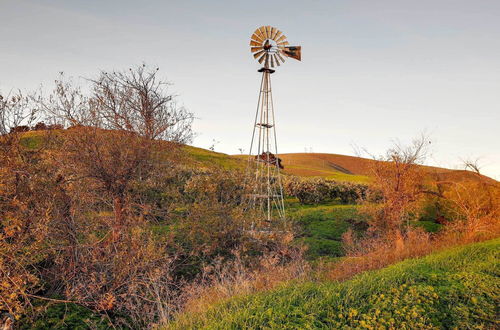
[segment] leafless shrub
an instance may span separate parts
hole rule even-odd
[[[469,240],[478,235],[489,237],[500,230],[500,186],[497,182],[485,177],[481,175],[478,161],[466,161],[464,164],[465,168],[472,171],[475,175],[475,179],[458,182],[446,182],[446,188],[444,194],[446,201],[447,212],[451,214],[452,220],[445,229],[450,232],[454,232],[456,235],[463,236],[463,240]]]
[[[303,257],[303,250],[289,247],[285,242],[291,238],[286,235],[277,239],[284,240],[285,244],[276,250],[271,251],[260,258],[258,264],[249,267],[238,251],[234,251],[235,257],[229,264],[219,259],[204,268],[202,273],[198,280],[187,286],[183,289],[185,304],[182,312],[199,312],[205,310],[209,306],[235,296],[270,290],[289,281],[298,281],[305,280],[310,272],[310,267]]]
[[[168,91],[169,83],[161,80],[157,74],[159,69],[149,69],[144,65],[121,72],[116,71],[110,72],[102,72],[98,78],[93,81],[93,94],[92,98],[98,110],[100,119],[104,128],[134,132],[148,139],[160,139],[182,143],[189,142],[192,136],[191,125],[194,116],[183,107],[178,106],[175,100],[175,96]]]
[[[36,120],[37,112],[32,103],[31,98],[25,95],[19,90],[16,92],[9,93],[5,95],[0,94],[0,135],[5,135],[11,132],[15,132],[17,127],[22,126],[29,127]]]
[[[426,156],[427,139],[423,136],[414,140],[411,145],[407,146],[397,143],[387,151],[386,155],[377,159],[378,161],[372,163],[373,189],[379,192],[381,196],[381,203],[377,204],[368,204],[365,209],[371,219],[371,231],[388,235],[401,236],[401,231],[408,221],[410,213],[417,214],[420,206],[419,202],[427,190],[425,186],[424,174],[420,166]]]
[[[40,94],[38,97],[34,98],[39,110],[44,113],[45,117],[49,123],[60,125],[66,127],[82,125],[93,126],[98,126],[99,122],[99,116],[92,100],[72,78],[67,78],[62,71],[54,82],[55,86],[53,91],[47,98]]]

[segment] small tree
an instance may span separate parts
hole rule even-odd
[[[90,80],[92,95],[86,97],[79,87],[67,81],[60,80],[56,81],[56,89],[49,99],[41,102],[43,108],[59,122],[69,123],[76,127],[65,134],[61,167],[66,169],[63,180],[90,179],[97,183],[97,188],[103,191],[103,196],[111,199],[114,216],[112,235],[114,241],[118,238],[121,228],[126,224],[129,208],[128,191],[133,181],[146,179],[162,156],[158,149],[173,151],[177,149],[178,144],[188,142],[192,136],[191,126],[193,115],[185,109],[176,105],[174,96],[166,90],[167,83],[158,77],[158,69],[150,70],[144,65],[122,72],[101,72],[97,78]]]
[[[495,237],[500,231],[500,184],[482,175],[477,161],[469,161],[464,161],[465,169],[474,173],[473,179],[451,182],[447,182],[447,186],[444,195],[447,202],[446,206],[448,213],[450,213],[453,221],[449,224],[447,230],[452,231],[460,235],[464,235],[465,240],[470,241],[479,236],[490,237]]]
[[[70,78],[66,78],[63,72],[60,72],[58,79],[54,80],[55,86],[53,91],[46,99],[41,95],[34,99],[38,105],[38,107],[45,115],[48,120],[56,125],[61,125],[64,127],[87,125],[95,126],[99,124],[95,121],[98,117],[90,99],[74,81]]]
[[[93,80],[93,94],[92,99],[95,103],[104,128],[134,132],[148,139],[159,139],[183,143],[187,142],[192,138],[191,124],[194,116],[184,108],[177,105],[175,97],[168,89],[169,84],[158,77],[158,68],[152,70],[143,65],[123,72],[102,72],[97,79]]]
[[[16,128],[23,125],[29,128],[36,118],[37,113],[36,109],[32,105],[31,98],[25,95],[20,91],[3,95],[0,92],[0,135],[5,135],[12,132],[16,132]]]
[[[414,140],[410,146],[404,146],[398,143],[387,151],[386,155],[377,159],[378,161],[372,163],[373,189],[378,191],[382,195],[382,200],[380,204],[375,206],[370,205],[367,209],[372,216],[371,229],[374,231],[392,236],[400,237],[402,226],[407,219],[410,213],[415,212],[418,208],[418,204],[421,194],[425,192],[424,185],[424,174],[420,166],[425,158],[426,154],[427,139],[423,136]]]

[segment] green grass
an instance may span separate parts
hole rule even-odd
[[[247,163],[241,159],[234,157],[225,154],[191,146],[185,146],[184,149],[187,153],[189,158],[204,165],[208,167],[218,166],[227,169],[244,169]]]
[[[290,198],[286,200],[288,216],[293,220],[296,225],[298,234],[296,242],[306,245],[308,247],[307,256],[310,259],[316,259],[320,257],[338,257],[344,254],[341,241],[342,235],[350,228],[358,232],[363,230],[358,226],[365,223],[364,217],[360,214],[358,205],[340,205],[335,202],[331,202],[323,205],[300,205],[297,200]]]
[[[497,328],[499,324],[497,307],[500,303],[500,269],[498,261],[500,254],[500,238],[491,241],[455,248],[417,259],[410,259],[378,271],[365,272],[348,281],[342,282],[304,283],[289,283],[274,291],[234,298],[210,308],[205,313],[181,315],[171,328],[181,329],[194,328],[223,329],[276,328],[299,329],[325,328],[348,329],[354,328],[375,329],[383,328],[424,329],[458,328],[463,329],[490,329]]]
[[[105,317],[86,308],[72,303],[65,304],[61,303],[49,303],[42,301],[35,301],[31,307],[31,317],[26,316],[20,319],[16,327],[18,329],[29,329],[33,330],[52,329],[72,329],[76,330],[93,329],[110,329],[113,327]]]
[[[20,141],[20,144],[24,147],[30,150],[34,150],[40,148],[43,144],[45,138],[44,131],[29,131],[31,132],[26,132],[22,134]]]
[[[366,184],[371,183],[372,180],[367,176],[361,175],[355,175],[347,174],[340,172],[336,173],[333,173],[327,176],[326,175],[326,179],[330,179],[332,180],[344,182],[359,183],[364,183]]]
[[[246,165],[245,161],[229,155],[208,150],[186,145],[182,148],[186,153],[188,160],[193,161],[195,165],[200,165],[208,167],[213,167],[217,166],[226,169],[244,169]],[[39,148],[43,145],[44,139],[46,139],[47,134],[64,134],[66,130],[53,130],[51,131],[31,131],[23,133],[20,140],[20,144],[24,147],[30,150],[35,150]]]
[[[435,233],[439,231],[439,230],[444,226],[433,221],[421,220],[413,223],[414,226],[423,228],[424,230],[431,233]]]

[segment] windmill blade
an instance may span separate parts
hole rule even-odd
[[[277,56],[281,61],[283,64],[285,61],[285,60],[281,55],[282,52],[280,51],[276,53]]]
[[[266,53],[265,58],[265,65],[263,66],[268,67],[269,67],[269,55],[270,54]]]
[[[270,58],[271,62],[271,66],[273,69],[275,65],[274,64],[274,56],[271,55]]]
[[[266,35],[265,26],[261,26],[259,29],[259,34],[263,40],[267,39]]]
[[[276,32],[274,36],[273,35],[273,40],[276,40],[278,36],[280,36],[282,34],[281,31],[280,31],[276,29]]]
[[[276,41],[276,43],[283,42],[281,41],[286,41],[286,37],[283,33],[281,36],[282,37],[279,37]]]
[[[274,60],[278,67],[279,65],[280,67],[280,63],[277,57],[277,54],[273,54],[272,57],[273,55]]]
[[[274,41],[278,40],[278,39],[282,34],[282,32],[278,30],[277,29],[277,33],[276,33],[274,37],[273,35],[273,40],[276,40]]]
[[[269,40],[271,36],[271,26],[266,26],[266,36]]]
[[[293,58],[299,61],[301,61],[301,46],[286,46],[288,47],[284,47],[283,52],[287,57]]]
[[[262,50],[258,52],[253,54],[254,58],[256,59],[261,55],[265,53],[265,50]]]
[[[251,52],[256,52],[264,49],[262,48],[264,47],[251,47]]]
[[[282,46],[289,45],[288,41],[283,41],[279,43],[277,43],[278,46]]]
[[[261,42],[261,43],[265,40],[262,40],[260,36],[257,33],[258,29],[251,37],[251,39],[256,40],[254,41]]]
[[[260,46],[263,44],[260,42],[256,42],[258,41],[251,40],[250,42],[250,46]]]
[[[269,38],[272,39],[273,39],[273,37],[275,34],[277,30],[276,28],[272,27],[271,26]]]
[[[264,60],[267,54],[268,53],[264,53],[258,60],[258,61],[261,65]]]
[[[253,36],[252,34],[251,40],[261,43],[265,42],[264,41],[264,40],[260,34],[256,32],[256,34],[255,32]]]

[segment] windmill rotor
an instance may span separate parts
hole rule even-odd
[[[261,26],[255,30],[251,37],[250,44],[250,50],[256,60],[267,68],[273,68],[280,65],[285,62],[285,57],[292,58],[301,62],[301,46],[290,46],[285,36],[281,31],[274,27],[268,26]]]

